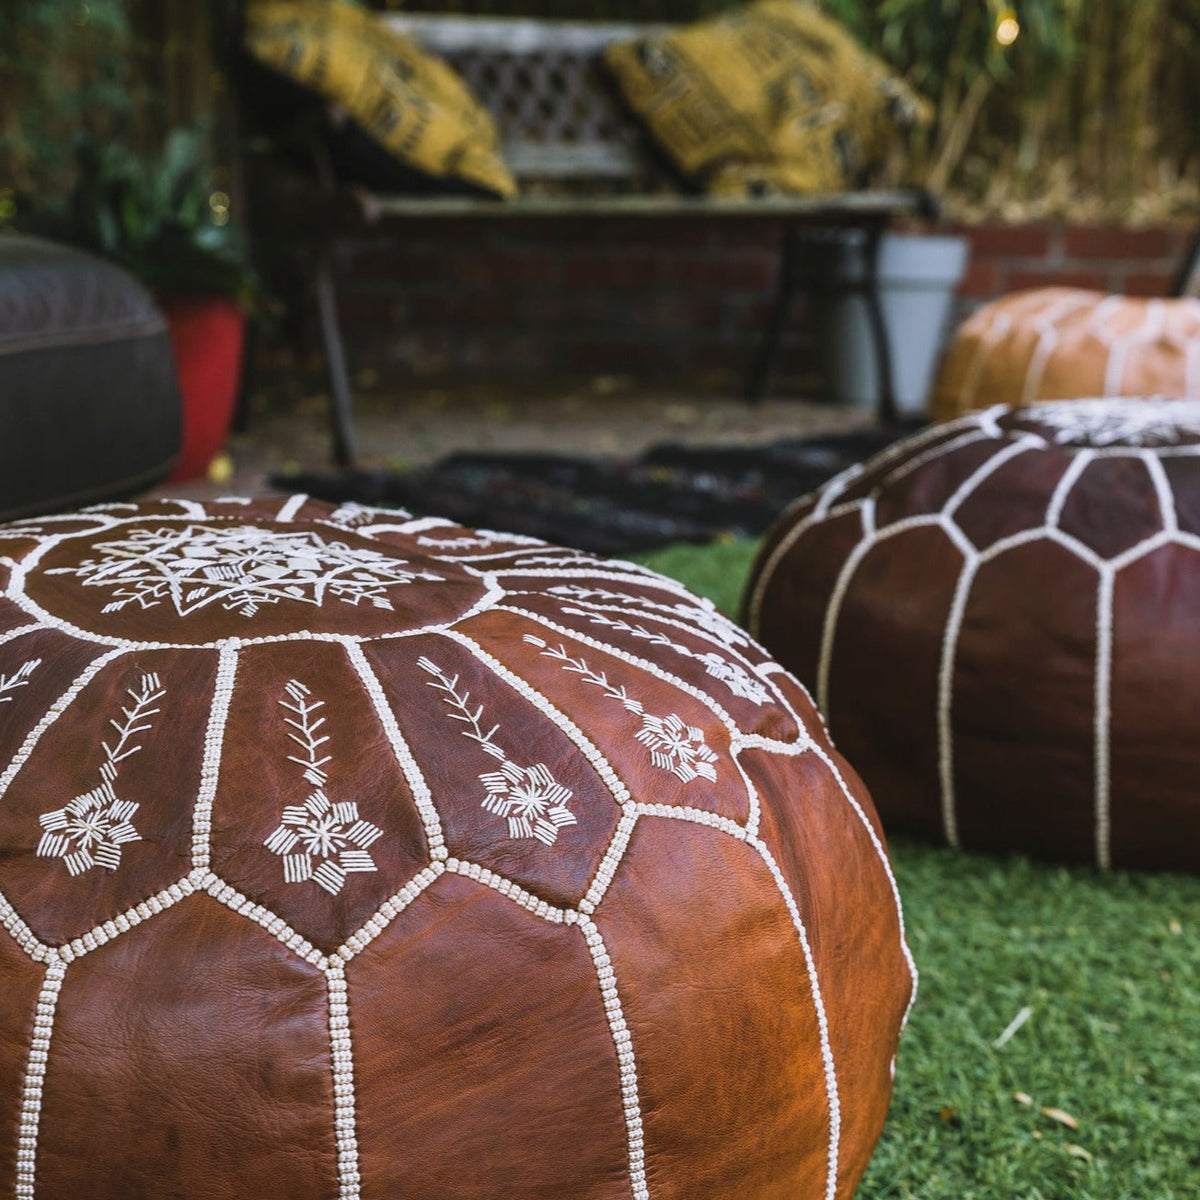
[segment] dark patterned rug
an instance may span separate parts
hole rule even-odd
[[[596,553],[621,554],[681,541],[696,542],[761,535],[787,505],[850,465],[863,460],[920,427],[923,422],[908,422],[886,428],[779,440],[756,446],[718,447],[662,443],[633,459],[536,454],[456,454],[407,473],[380,471],[306,472],[273,477],[271,484],[331,501],[402,507],[421,514],[446,517],[464,525],[517,532]]]

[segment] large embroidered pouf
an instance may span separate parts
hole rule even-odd
[[[767,538],[746,595],[748,624],[783,663],[812,685],[838,745],[863,774],[887,826],[935,835],[967,848],[1023,851],[1064,861],[1144,868],[1200,870],[1200,404],[1188,401],[1079,400],[991,410],[925,431],[835,479],[788,514]]]
[[[19,1197],[341,1198],[606,1200],[849,1197],[865,1166],[888,1106],[896,1041],[914,983],[893,880],[869,796],[831,747],[805,692],[736,627],[674,583],[641,569],[520,538],[297,497],[285,501],[123,505],[0,528],[0,1187]]]
[[[1100,396],[1159,396],[1200,400],[1200,298],[1146,299],[1064,287],[1048,287],[1013,293],[980,307],[963,323],[946,351],[931,396],[931,412],[942,421],[999,403],[1020,406],[1043,400]]]

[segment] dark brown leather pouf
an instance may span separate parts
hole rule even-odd
[[[804,691],[711,606],[646,570],[517,538],[353,506],[332,507],[298,498],[274,501],[124,505],[0,528],[0,939],[0,1186],[20,1198],[354,1198],[559,1200],[849,1197],[886,1116],[896,1041],[914,982],[892,876],[869,796],[832,748]]]
[[[1000,407],[927,430],[835,479],[788,514],[768,536],[746,593],[747,622],[781,662],[811,684],[841,748],[863,773],[887,826],[927,833],[968,848],[1023,851],[1064,861],[1141,868],[1200,870],[1200,402],[1110,399],[1051,402],[1017,410]]]

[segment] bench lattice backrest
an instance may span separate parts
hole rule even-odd
[[[655,172],[641,135],[621,109],[602,73],[599,58],[608,44],[664,28],[643,24],[448,17],[417,14],[393,14],[385,18],[395,28],[449,61],[495,118],[500,131],[505,159],[519,180],[579,178],[642,181]]]

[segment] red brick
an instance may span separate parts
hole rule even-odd
[[[647,371],[660,374],[669,370],[671,365],[665,352],[665,348],[659,340],[644,341],[621,337],[588,337],[565,346],[564,362],[571,367],[613,374]]]
[[[683,335],[696,334],[710,334],[721,327],[723,313],[719,298],[676,289],[661,289],[645,294],[624,307],[624,316],[641,328],[656,327]],[[619,321],[623,314],[614,312],[610,315]]]
[[[611,288],[619,289],[640,289],[658,286],[662,278],[664,260],[663,256],[649,253],[624,254],[618,252],[577,254],[564,259],[562,266],[562,278],[567,287]]]
[[[774,285],[778,268],[776,259],[770,255],[734,255],[712,253],[700,256],[673,259],[668,263],[667,277],[671,283],[690,289],[728,290],[735,289],[766,291]]]
[[[987,225],[962,227],[957,231],[970,239],[972,258],[1043,257],[1051,251],[1054,227],[1046,224],[1016,224],[1012,225]]]
[[[524,284],[547,286],[557,283],[560,273],[560,258],[542,249],[531,250],[525,253],[509,251],[474,254],[467,252],[456,255],[453,261],[454,278],[460,283],[472,287],[501,289]]]
[[[409,297],[410,321],[423,325],[443,325],[449,328],[473,328],[482,324],[507,326],[512,323],[513,307],[511,297],[502,290],[486,288],[471,289],[458,287],[433,291],[416,290]]]
[[[977,263],[971,262],[958,286],[956,295],[963,297],[989,299],[999,295],[1004,288],[1004,274],[994,262]]]
[[[1117,259],[1159,260],[1171,257],[1178,252],[1176,230],[1166,227],[1131,228],[1122,226],[1084,226],[1065,227],[1064,253],[1069,257]]]

